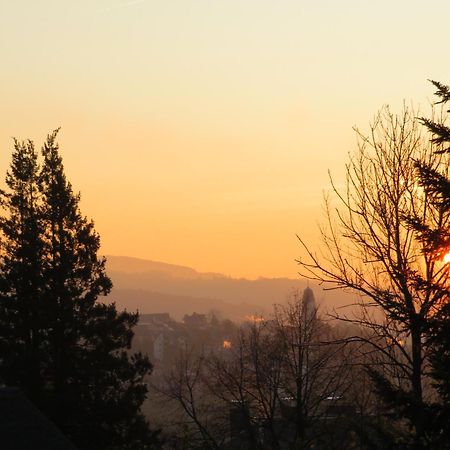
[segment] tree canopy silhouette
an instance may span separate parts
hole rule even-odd
[[[380,395],[395,414],[410,424],[412,432],[404,434],[406,448],[435,448],[443,429],[430,424],[434,420],[433,407],[430,403],[430,381],[428,368],[433,349],[430,326],[434,319],[443,313],[443,299],[448,298],[449,271],[442,259],[447,249],[442,242],[449,241],[450,209],[441,202],[433,201],[433,196],[421,181],[418,171],[421,167],[433,174],[440,183],[448,179],[448,157],[442,150],[441,141],[428,142],[423,137],[415,113],[407,109],[400,115],[393,115],[386,106],[377,116],[368,134],[358,132],[359,146],[347,165],[345,187],[343,192],[334,186],[338,207],[328,209],[328,227],[323,231],[324,251],[319,255],[304,246],[308,258],[300,261],[304,274],[331,286],[350,289],[359,294],[363,308],[361,317],[356,318],[340,317],[365,327],[366,332],[358,337],[372,347],[372,360],[367,367]]]
[[[449,300],[450,292],[448,285],[436,285],[430,284],[427,289],[433,293],[437,293],[441,298],[441,307],[432,318],[429,331],[431,347],[430,362],[431,368],[430,372],[433,379],[433,384],[439,393],[440,401],[433,406],[433,424],[436,434],[439,438],[435,444],[441,448],[450,448],[450,443],[444,430],[450,429],[450,304]],[[417,161],[417,167],[420,184],[427,193],[436,210],[450,211],[450,180],[448,172],[443,174],[425,162]],[[433,228],[427,227],[416,223],[415,228],[419,238],[431,249],[439,249],[442,255],[448,255],[450,251],[450,229],[445,223]],[[438,153],[450,154],[450,129],[445,123],[445,117],[441,117],[439,120],[423,118],[421,120],[431,134],[431,142],[439,144]],[[437,90],[435,94],[440,99],[435,103],[444,105],[450,102],[450,87],[436,81],[431,81]],[[450,270],[448,261],[444,268],[447,274]]]
[[[92,222],[82,215],[79,206],[80,195],[75,193],[66,178],[56,138],[58,129],[48,136],[41,152],[42,163],[32,141],[22,142],[15,140],[11,166],[6,177],[7,190],[0,192],[2,211],[0,222],[2,250],[0,260],[0,349],[1,353],[0,376],[4,383],[20,387],[38,407],[42,410],[82,449],[151,449],[155,438],[140,410],[147,393],[145,378],[151,373],[152,365],[146,356],[130,353],[131,342],[138,315],[126,312],[118,312],[114,303],[99,302],[99,296],[109,294],[112,284],[105,271],[105,259],[97,256],[100,240]]]

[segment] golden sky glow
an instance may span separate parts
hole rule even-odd
[[[296,258],[300,253],[296,232],[314,244],[317,237],[316,226],[321,219],[322,191],[328,187],[328,168],[338,177],[355,142],[352,126],[365,128],[379,107],[388,102],[394,109],[405,99],[413,99],[426,109],[433,90],[426,80],[432,78],[450,84],[448,30],[441,18],[450,16],[449,1],[397,1],[209,0],[0,0],[0,147],[0,167],[3,174],[8,167],[12,145],[11,137],[32,138],[39,145],[49,131],[61,125],[60,142],[67,173],[75,188],[81,191],[83,212],[94,219],[102,238],[103,253],[134,256],[190,266],[202,271],[214,271],[236,276],[297,276]]]
[[[443,258],[443,262],[446,264],[450,263],[450,252],[449,252],[445,254]]]

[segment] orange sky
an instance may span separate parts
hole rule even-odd
[[[0,170],[7,171],[11,152],[11,137],[33,138],[39,145],[49,131],[61,125],[60,142],[67,173],[75,188],[82,192],[82,211],[94,219],[101,235],[104,253],[134,256],[191,266],[198,270],[220,272],[235,276],[297,276],[295,260],[300,254],[296,232],[318,246],[316,227],[321,220],[322,191],[328,188],[328,168],[339,178],[349,152],[355,148],[354,125],[365,128],[379,107],[388,102],[395,109],[406,98],[415,100],[425,111],[434,91],[426,81],[430,77],[450,84],[449,46],[446,26],[437,20],[450,15],[450,2],[382,1],[221,0],[42,0],[0,1],[0,90]]]

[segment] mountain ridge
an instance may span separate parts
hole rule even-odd
[[[223,278],[231,278],[220,273],[210,272],[200,272],[192,268],[187,266],[152,260],[141,258],[119,255],[105,255],[107,262],[106,264],[109,270],[130,273],[137,273],[156,272],[189,279],[191,278],[198,279]]]
[[[256,279],[234,278],[215,273],[202,273],[188,267],[131,257],[107,255],[106,270],[114,285],[111,295],[121,309],[138,310],[142,313],[167,312],[177,317],[194,312],[207,313],[213,310],[236,320],[250,313],[262,314],[271,312],[274,304],[284,304],[293,292],[298,291],[302,292],[308,285],[313,289],[317,301],[328,309],[336,308],[353,302],[348,295],[340,291],[326,291],[317,283],[305,279],[273,278],[260,278]]]

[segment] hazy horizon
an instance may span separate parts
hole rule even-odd
[[[168,266],[173,268],[186,269],[190,271],[192,270],[200,276],[216,276],[226,278],[239,280],[240,279],[252,281],[260,279],[277,279],[281,278],[286,279],[299,280],[304,279],[306,282],[306,278],[302,277],[298,274],[293,277],[281,276],[267,277],[263,276],[249,277],[234,276],[229,274],[213,270],[203,271],[195,267],[192,267],[186,264],[180,263],[176,261],[167,261],[155,260],[148,258],[138,257],[127,255],[123,255],[103,254],[107,261],[107,266],[110,259],[124,259],[146,263],[153,263],[156,265],[161,265]],[[134,264],[131,268],[123,267],[121,270],[133,272]]]
[[[355,302],[355,296],[338,290],[327,291],[317,282],[309,281],[303,278],[265,278],[249,279],[228,277],[222,274],[199,272],[192,268],[130,257],[107,255],[106,271],[113,281],[113,289],[108,298],[117,304],[118,308],[143,313],[167,313],[180,321],[185,314],[197,313],[208,314],[214,313],[218,316],[240,322],[248,316],[270,315],[274,304],[285,304],[297,292],[301,295],[307,286],[312,288],[321,312],[326,314]],[[346,311],[351,311],[351,306]]]

